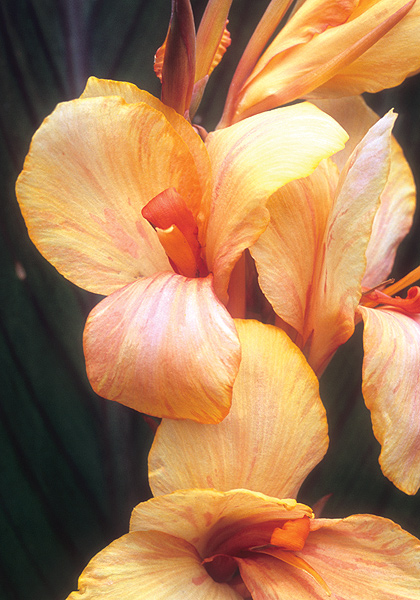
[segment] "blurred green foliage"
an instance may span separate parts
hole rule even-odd
[[[75,589],[78,575],[93,553],[127,530],[131,507],[149,496],[146,468],[152,434],[139,415],[125,407],[98,398],[90,388],[85,374],[81,338],[86,316],[98,298],[75,287],[42,258],[29,240],[14,194],[14,183],[22,165],[33,133],[58,102],[78,97],[89,75],[130,81],[158,96],[160,87],[152,69],[154,53],[165,37],[170,11],[170,0],[3,0],[0,6],[0,119],[1,169],[0,268],[0,600],[59,600]],[[300,499],[311,503],[331,492],[325,516],[343,516],[357,512],[375,513],[392,518],[413,533],[420,535],[419,497],[406,497],[382,476],[378,464],[379,447],[372,434],[369,415],[360,393],[361,341],[359,332],[336,356],[320,384],[330,420],[331,446],[326,458],[305,483]],[[253,27],[265,8],[266,1],[234,0],[230,21],[233,44],[211,79],[199,113],[206,127],[213,128],[219,118],[230,76]],[[420,79],[413,78],[397,89],[371,97],[371,104],[382,114],[393,105],[401,115],[395,130],[418,179],[420,148]],[[414,231],[402,245],[395,270],[398,277],[420,263],[419,222],[418,214]],[[205,1],[192,2],[197,15],[204,11]]]

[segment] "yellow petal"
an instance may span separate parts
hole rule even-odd
[[[300,352],[282,330],[253,321],[236,321],[242,352],[241,366],[233,389],[232,406],[229,415],[218,425],[201,425],[190,422],[164,420],[159,427],[149,458],[149,481],[154,495],[166,494],[178,489],[212,487],[223,491],[236,488],[245,488],[281,498],[296,497],[299,487],[307,475],[321,459],[326,451],[328,442],[325,412],[319,397],[317,380]]]
[[[342,520],[316,519],[311,521],[312,530],[300,555],[322,576],[332,593],[332,597],[350,600],[362,598],[378,600],[389,600],[393,598],[412,600],[418,600],[420,573],[420,545],[419,541],[390,520],[368,515],[355,515]]]
[[[322,258],[322,243],[333,203],[338,179],[338,170],[331,160],[325,160],[309,177],[290,182],[275,193],[270,199],[267,205],[270,215],[270,223],[255,245],[250,250],[258,269],[260,286],[271,303],[276,313],[304,338],[311,297],[317,285],[318,264]]]
[[[198,600],[240,600],[240,596],[227,585],[215,583],[201,564],[201,559],[194,547],[182,539],[174,537],[155,531],[132,532],[116,540],[95,556],[84,570],[79,580],[79,592],[73,592],[67,600],[161,600],[183,600],[188,597]]]
[[[365,323],[363,339],[364,347],[363,378],[362,390],[366,404],[371,413],[374,434],[382,448],[379,460],[384,474],[400,489],[409,494],[415,494],[420,487],[420,320],[419,314],[411,315],[389,308],[372,309],[360,306],[359,310]]]
[[[81,97],[91,97],[113,95],[121,96],[127,103],[143,102],[162,113],[187,146],[195,163],[197,174],[200,180],[201,199],[199,204],[190,207],[199,225],[207,220],[211,201],[211,168],[208,154],[200,137],[191,125],[172,108],[164,104],[157,98],[145,91],[141,90],[131,83],[100,79],[91,76]],[[204,240],[204,231],[199,231],[200,241]]]
[[[179,491],[152,499],[137,506],[133,511],[130,524],[130,531],[145,531],[154,530],[178,537],[194,545],[202,558],[210,556],[214,548],[229,539],[232,535],[251,527],[256,530],[258,525],[270,522],[299,519],[306,516],[312,518],[312,512],[310,508],[293,500],[281,500],[247,490],[234,490],[223,492],[212,490],[191,489]]]
[[[366,265],[365,253],[371,233],[373,220],[388,176],[391,132],[394,116],[390,113],[371,129],[350,157],[337,182],[331,180],[335,173],[325,164],[307,181],[292,185],[287,197],[282,190],[273,196],[269,206],[272,217],[270,225],[251,251],[256,261],[262,289],[280,317],[295,328],[301,337],[295,340],[303,350],[316,374],[321,374],[336,349],[350,337],[354,329],[354,314],[361,295],[361,282]],[[329,184],[336,187],[334,201],[330,200]],[[317,177],[327,177],[323,184]]]
[[[240,347],[233,321],[224,307],[216,298],[212,289],[211,277],[190,279],[171,273],[163,273],[150,278],[142,279],[116,292],[98,304],[89,315],[84,334],[84,346],[89,380],[97,393],[108,399],[118,401],[139,411],[158,417],[185,418],[211,423],[221,421],[228,412],[231,404],[232,388],[239,367]]]
[[[215,291],[225,301],[228,281],[232,269],[242,252],[256,241],[268,224],[269,215],[265,205],[270,195],[290,181],[310,174],[321,160],[342,148],[347,138],[346,133],[336,122],[310,104],[304,103],[253,117],[228,128],[209,134],[206,143],[213,167],[214,177],[214,194],[207,235],[207,262],[215,277]]]
[[[188,146],[161,112],[144,103],[126,104],[121,98],[108,96],[85,98],[60,104],[35,134],[22,172],[17,183],[17,195],[31,238],[44,256],[65,276],[78,285],[96,293],[108,294],[141,276],[146,276],[169,268],[169,263],[153,229],[141,215],[141,209],[153,197],[168,187],[175,187],[196,214],[201,210],[204,180],[197,170],[197,163]]]
[[[363,288],[372,288],[386,279],[391,271],[394,261],[396,251],[401,241],[407,234],[411,226],[416,202],[415,184],[411,170],[397,141],[392,136],[390,170],[387,183],[381,195],[381,203],[375,217],[371,236],[366,253],[367,265],[362,284]],[[314,103],[329,114],[340,123],[350,136],[345,148],[332,158],[340,168],[344,166],[345,162],[355,147],[361,140],[368,130],[379,118],[366,104],[361,96],[341,99],[319,100]]]

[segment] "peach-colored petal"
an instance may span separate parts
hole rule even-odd
[[[296,46],[307,43],[315,36],[321,34],[326,30],[341,25],[346,22],[358,3],[357,0],[306,0],[292,16],[278,34],[264,53],[259,62],[255,70],[256,73],[260,72],[270,61],[274,57],[284,51]]]
[[[224,492],[208,489],[192,489],[179,491],[152,499],[138,505],[133,511],[130,524],[130,531],[144,531],[155,530],[181,538],[194,545],[202,558],[210,556],[215,548],[235,534],[251,527],[255,530],[259,524],[272,523],[274,528],[277,521],[284,524],[284,520],[292,520],[313,515],[310,508],[293,500],[281,500],[247,490],[232,490]]]
[[[357,515],[341,520],[317,519],[310,521],[312,529],[301,552],[297,553],[320,577],[320,582],[304,570],[288,564],[269,556],[249,556],[238,560],[241,575],[254,600],[327,600],[329,596],[322,582],[328,587],[334,600],[418,600],[420,573],[420,545],[418,540],[387,519],[366,515]]]
[[[420,487],[420,315],[416,314],[408,315],[397,309],[385,307],[373,309],[360,306],[359,310],[364,320],[364,330],[363,339],[364,347],[363,380],[362,390],[366,404],[371,413],[374,434],[380,443],[382,448],[379,460],[384,474],[399,488],[409,494],[415,494]]]
[[[88,377],[93,387],[98,394],[154,416],[174,418],[188,418],[208,423],[221,421],[228,412],[231,404],[232,388],[240,363],[240,347],[233,321],[224,307],[214,295],[211,277],[192,279],[170,273],[162,273],[150,278],[141,279],[104,299],[90,312],[84,332],[84,345]]]
[[[227,585],[214,582],[201,564],[201,560],[194,547],[182,539],[156,531],[135,531],[116,540],[95,556],[84,570],[79,580],[79,591],[71,594],[67,600],[161,600],[183,600],[188,597],[197,600],[241,600],[240,596]]]
[[[328,22],[328,18],[322,19],[312,27],[310,19],[311,11],[307,14],[308,24],[304,18],[295,32],[292,21],[300,19],[300,12],[306,10],[306,3],[295,13],[290,22],[291,34],[290,49],[286,40],[280,41],[278,53],[273,41],[273,52],[269,46],[238,96],[236,111],[233,122],[300,98],[356,95],[365,91],[374,91],[396,85],[420,68],[420,61],[417,50],[418,26],[416,17],[413,24],[394,33],[392,29],[405,20],[414,2],[387,0],[376,2],[367,1],[358,2],[358,7],[345,22],[340,23],[351,6],[346,3],[335,16],[331,10],[325,12],[333,26],[322,29]],[[363,55],[384,36],[380,53],[375,51],[372,58],[366,59],[364,63],[358,63],[359,57]],[[390,30],[390,49],[385,46],[386,35]],[[400,58],[394,59],[394,40],[396,50],[400,52]],[[387,56],[391,68],[386,68]],[[320,32],[313,36],[318,26]],[[357,72],[353,77],[351,67]]]
[[[269,215],[265,205],[270,195],[290,181],[310,174],[320,161],[342,148],[348,136],[336,122],[310,104],[303,103],[253,117],[231,127],[214,132],[207,137],[206,144],[212,162],[214,175],[214,193],[208,228],[207,243],[207,262],[215,277],[215,289],[219,297],[226,299],[226,290],[231,270],[244,249],[252,245],[268,225]]]
[[[368,515],[355,515],[342,520],[316,519],[310,522],[313,530],[309,535],[304,548],[300,554],[322,577],[331,591],[332,597],[342,600],[358,600],[362,598],[372,600],[418,600],[420,576],[420,545],[419,541],[390,520]]]
[[[337,187],[335,203],[330,215],[324,239],[325,249],[325,258],[316,281],[317,288],[306,327],[304,338],[310,341],[305,350],[309,363],[318,374],[322,372],[335,350],[351,336],[354,330],[354,317],[356,308],[361,295],[361,281],[366,268],[366,260],[365,255],[372,229],[374,218],[380,203],[380,198],[387,181],[390,164],[390,147],[391,133],[395,118],[395,114],[389,113],[372,127],[352,154],[341,173]]]
[[[335,350],[350,337],[354,329],[354,314],[361,295],[361,282],[366,266],[365,254],[372,228],[372,224],[389,171],[390,137],[395,115],[388,114],[371,129],[350,157],[336,184],[335,197],[329,209],[328,190],[330,180],[321,185],[317,180],[318,174],[309,182],[301,182],[300,199],[294,203],[291,194],[284,204],[281,191],[273,197],[273,205],[269,206],[273,213],[272,222],[251,251],[256,261],[262,289],[280,317],[297,329],[301,337],[297,342],[304,351],[309,363],[318,375],[322,372]],[[334,177],[334,172],[323,166],[324,177]],[[279,250],[279,242],[284,246],[283,238],[288,240],[287,246]]]
[[[149,480],[154,496],[167,493],[178,489],[212,487],[222,491],[238,488],[244,488],[281,498],[296,497],[299,487],[307,475],[322,458],[328,446],[326,418],[319,396],[317,380],[301,353],[284,332],[276,328],[253,321],[239,321],[235,321],[241,343],[242,359],[238,375],[233,388],[232,406],[229,415],[218,425],[201,425],[190,422],[164,420],[159,427],[149,458]]]
[[[116,95],[121,97],[128,103],[143,102],[164,114],[166,118],[187,145],[196,166],[197,174],[200,180],[201,196],[200,202],[195,205],[190,204],[190,208],[197,220],[199,227],[199,237],[204,246],[205,231],[202,225],[206,223],[210,209],[211,195],[211,168],[208,154],[200,137],[192,126],[172,108],[164,104],[157,98],[145,91],[139,89],[134,84],[109,80],[98,79],[91,76],[81,97],[91,97],[107,95]]]
[[[247,588],[251,594],[252,600],[328,600],[329,597],[324,588],[311,576],[303,570],[271,556],[255,553],[246,557],[237,559],[241,576]],[[357,597],[351,600],[359,600]]]
[[[96,293],[108,294],[141,276],[146,276],[169,268],[169,263],[153,229],[141,215],[141,209],[149,200],[168,187],[175,187],[190,207],[198,212],[202,198],[202,180],[197,171],[197,165],[187,145],[161,112],[144,103],[126,104],[121,98],[108,96],[85,98],[60,104],[35,134],[22,172],[17,183],[17,195],[31,238],[47,259],[64,275],[78,285]]]
[[[232,119],[235,109],[238,94],[246,80],[255,66],[262,52],[269,42],[281,21],[285,15],[293,0],[271,0],[250,39],[241,57],[232,79],[227,96],[222,117],[217,128],[222,128],[232,124]]]
[[[420,26],[420,4],[416,1],[402,20],[395,25],[392,29],[354,62],[340,69],[337,75],[320,87],[318,92],[321,97],[328,95],[353,95],[365,92],[375,92],[399,85],[406,78],[418,72],[420,68],[420,56],[418,50],[418,45]],[[379,10],[386,10],[389,5],[392,10],[396,10],[405,3],[392,0],[376,2]],[[371,0],[365,0],[360,3],[354,18],[361,16],[364,10],[369,11],[372,4]]]
[[[331,160],[325,160],[309,177],[290,182],[272,195],[267,205],[270,215],[270,224],[254,246],[250,250],[258,269],[260,286],[272,304],[276,313],[303,337],[309,312],[311,296],[316,288],[316,281],[317,263],[322,257],[322,244],[330,212],[332,208],[338,179],[338,170]]]
[[[367,266],[362,283],[362,287],[371,288],[379,284],[387,278],[393,266],[396,251],[401,241],[407,234],[412,224],[415,202],[415,184],[411,170],[404,156],[401,148],[393,136],[391,144],[391,157],[390,170],[387,183],[381,195],[381,203],[375,217],[371,236],[366,253]],[[349,134],[350,138],[345,148],[332,158],[341,169],[350,154],[369,129],[379,118],[366,104],[361,96],[356,97],[315,101],[316,105],[336,119]]]

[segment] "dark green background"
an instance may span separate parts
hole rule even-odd
[[[0,142],[1,146],[0,291],[0,600],[61,600],[76,586],[77,576],[92,555],[114,538],[126,531],[131,507],[149,496],[146,473],[147,452],[153,437],[140,416],[129,409],[94,396],[85,375],[81,343],[84,320],[98,298],[65,281],[38,253],[29,240],[15,199],[14,184],[35,129],[58,102],[78,96],[89,75],[130,81],[159,96],[159,86],[152,69],[154,52],[164,39],[170,12],[170,0],[3,0],[0,6]],[[372,435],[369,416],[360,395],[361,340],[360,330],[345,348],[340,349],[322,381],[322,394],[329,413],[332,445],[326,458],[305,484],[300,499],[312,503],[325,494],[333,493],[325,511],[325,516],[343,516],[360,511],[389,516],[413,533],[420,535],[419,496],[409,498],[394,488],[381,474],[377,461],[379,447]],[[214,127],[220,113],[228,81],[251,30],[266,5],[266,1],[234,0],[230,26],[233,42],[221,66],[214,72],[200,111],[208,128]],[[413,78],[397,89],[376,96],[370,100],[381,114],[393,105],[400,114],[396,131],[418,180],[420,148],[420,78]],[[401,248],[396,267],[397,277],[420,263],[419,217],[415,229]],[[193,3],[198,16],[203,9],[204,1]]]

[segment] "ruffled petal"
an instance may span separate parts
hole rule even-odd
[[[412,224],[416,201],[416,193],[414,180],[411,170],[397,141],[392,136],[390,170],[387,183],[381,195],[381,203],[374,220],[372,232],[366,253],[367,265],[362,284],[363,288],[371,288],[379,284],[387,278],[392,269],[397,248],[402,240],[407,234]],[[356,97],[315,101],[316,105],[336,119],[349,134],[349,140],[345,148],[332,158],[337,165],[342,169],[350,154],[369,129],[380,118],[366,104],[362,97]]]
[[[157,417],[186,418],[209,423],[219,422],[227,415],[231,404],[232,388],[240,363],[240,347],[233,321],[224,307],[214,295],[211,277],[192,279],[169,273],[163,273],[150,278],[142,279],[116,292],[99,303],[89,315],[84,334],[84,345],[88,377],[95,391],[103,397],[120,402],[137,410]]]
[[[242,598],[226,584],[215,583],[201,564],[201,560],[194,547],[182,539],[155,531],[141,532],[135,531],[116,540],[95,556],[84,570],[79,580],[79,592],[73,592],[67,600],[140,600],[183,600],[188,597],[198,600],[238,600]]]
[[[206,143],[213,167],[214,177],[214,193],[208,228],[207,243],[207,262],[215,277],[215,291],[225,301],[228,281],[232,269],[242,252],[256,241],[268,224],[269,214],[265,206],[270,195],[289,181],[309,175],[322,160],[342,148],[348,136],[336,122],[310,104],[304,103],[253,117],[230,127],[209,134]]]
[[[141,276],[146,276],[169,268],[169,263],[153,229],[141,215],[141,209],[149,200],[168,187],[175,187],[190,207],[198,211],[202,197],[202,186],[195,162],[187,145],[161,112],[146,104],[127,104],[119,97],[98,97],[82,99],[60,104],[35,134],[22,172],[17,183],[17,195],[31,238],[47,259],[65,276],[78,285],[96,293],[108,294]],[[162,169],[162,164],[171,166]]]
[[[306,476],[322,458],[328,446],[326,415],[319,397],[317,380],[301,353],[284,332],[276,328],[253,321],[235,321],[241,344],[242,358],[238,376],[234,385],[231,412],[220,425],[200,425],[193,422],[164,420],[159,427],[149,458],[149,482],[154,495],[166,494],[178,489],[211,487],[222,491],[238,488],[244,488],[280,498],[294,498]]]
[[[342,520],[316,519],[310,522],[313,530],[309,535],[304,548],[300,554],[322,577],[331,591],[332,597],[344,600],[357,600],[361,598],[376,600],[388,600],[392,599],[417,600],[419,593],[420,569],[420,544],[418,540],[388,519],[367,515],[355,515]],[[326,598],[321,593],[319,598]]]
[[[363,379],[362,391],[367,406],[371,412],[374,433],[382,448],[379,460],[384,474],[400,489],[409,494],[415,494],[420,487],[420,316],[415,314],[409,315],[395,309],[384,307],[373,309],[361,306],[359,310],[364,320],[363,342],[364,346]]]
[[[281,500],[247,490],[233,490],[224,492],[208,489],[193,489],[179,491],[152,499],[137,506],[133,511],[130,524],[130,531],[147,531],[154,530],[181,538],[195,546],[200,555],[204,558],[212,554],[212,550],[233,535],[250,527],[256,528],[257,524],[272,523],[279,522],[313,516],[310,508],[293,500]]]

